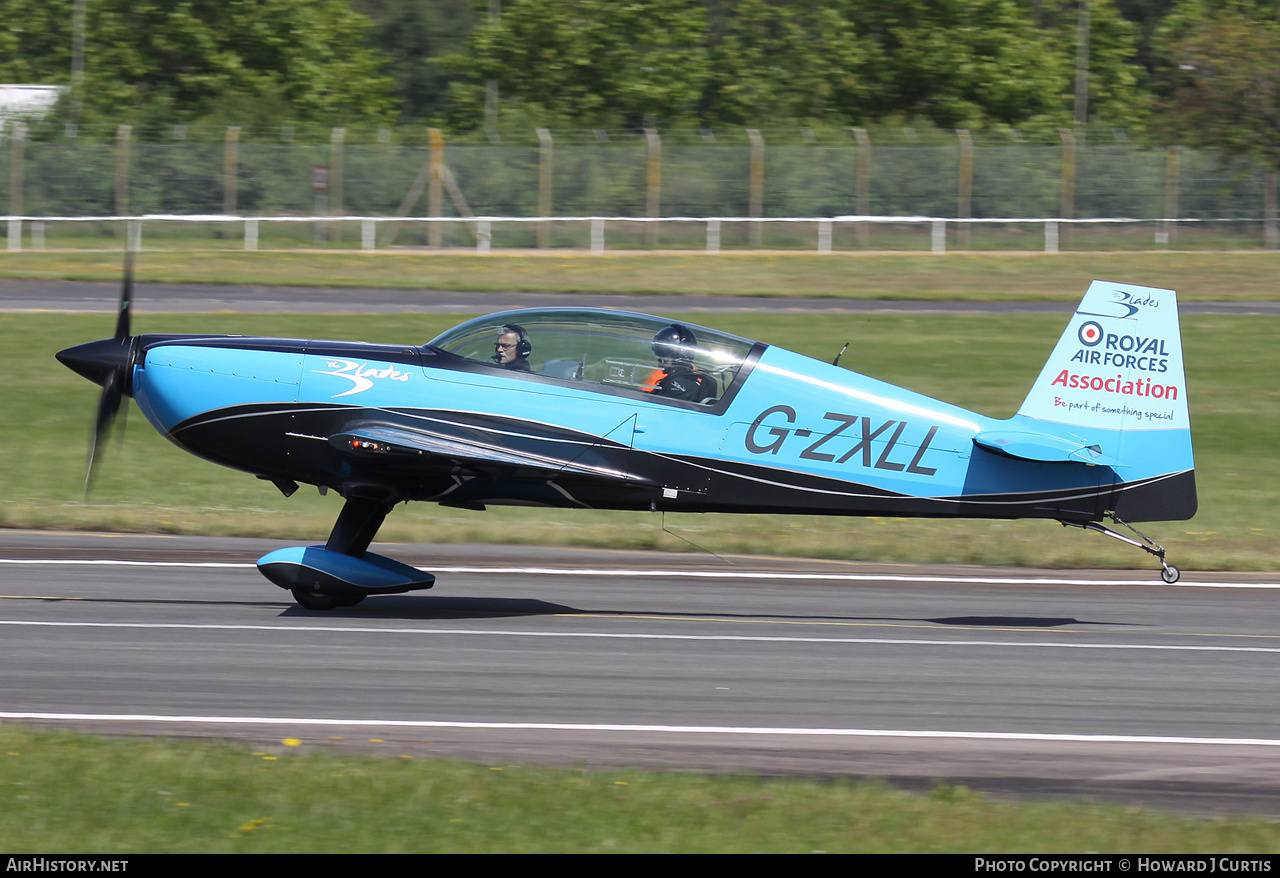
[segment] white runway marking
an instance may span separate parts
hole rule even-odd
[[[431,572],[439,574],[583,576],[589,577],[678,578],[742,580],[857,582],[906,582],[1010,585],[1059,585],[1098,586],[1137,585],[1166,587],[1164,583],[1155,582],[1148,576],[1142,579],[1098,579],[1054,577],[998,577],[984,576],[774,572],[731,570],[726,571],[586,568],[432,566]],[[0,559],[0,565],[91,566],[234,569],[255,569],[255,564],[244,562],[207,562],[37,559]],[[1197,582],[1181,581],[1169,587],[1263,589],[1280,589],[1280,582],[1245,582],[1241,581]]]
[[[200,716],[177,716],[138,714],[47,713],[38,712],[0,712],[0,720],[23,720],[193,724],[297,726],[336,726],[512,730],[584,731],[746,735],[868,737],[1106,743],[1280,746],[1280,740],[1247,738],[1205,738],[1170,736],[1113,735],[868,729],[643,725],[576,723],[474,722],[315,718]]]
[[[520,631],[493,629],[340,626],[156,623],[0,620],[0,626],[19,627],[56,627],[114,629],[242,631],[345,634],[506,637],[531,638],[702,641],[727,641],[765,643],[807,643],[861,645],[1119,650],[1280,654],[1280,647],[1154,644],[1130,643],[1085,643],[1061,641],[1025,641],[952,640],[908,638],[811,637],[751,635]],[[939,624],[939,628],[956,627]]]

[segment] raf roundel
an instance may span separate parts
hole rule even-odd
[[[1100,343],[1104,335],[1102,327],[1095,321],[1089,321],[1082,324],[1078,332],[1078,336],[1082,344],[1092,347]]]

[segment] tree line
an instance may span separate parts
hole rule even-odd
[[[1053,130],[1083,118],[1147,133],[1159,143],[1184,143],[1251,155],[1280,170],[1280,0],[573,0],[0,0],[0,82],[70,85],[79,52],[83,87],[57,108],[58,119],[80,123],[275,125],[435,125],[461,131],[490,127],[615,128],[683,128],[930,125],[942,128]],[[77,50],[76,21],[83,21],[83,50]]]

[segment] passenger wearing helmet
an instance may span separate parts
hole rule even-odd
[[[717,383],[712,377],[700,371],[693,360],[697,347],[696,336],[686,327],[677,323],[665,327],[653,336],[652,349],[664,373],[652,392],[656,395],[669,398],[699,402],[715,398],[718,393]]]
[[[501,327],[495,343],[495,356],[491,359],[504,369],[528,372],[532,371],[528,359],[532,351],[532,346],[527,331],[520,324],[509,324]]]

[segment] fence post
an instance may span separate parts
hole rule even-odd
[[[536,128],[536,132],[539,142],[538,195],[538,216],[545,218],[551,216],[552,204],[552,179],[553,141],[548,128]],[[550,247],[550,220],[544,219],[538,224],[537,246],[544,249]]]
[[[758,221],[763,215],[764,159],[764,141],[758,129],[748,129],[747,133],[750,143],[749,188],[749,216]],[[752,247],[760,247],[762,243],[762,222],[750,222],[749,242]]]
[[[334,127],[331,131],[328,207],[330,216],[339,216],[345,214],[344,199],[344,156],[345,128]],[[335,240],[341,237],[341,229],[337,223],[331,225],[330,238]]]
[[[706,252],[709,254],[715,254],[719,253],[720,247],[720,220],[716,219],[712,219],[707,221],[706,236]]]
[[[870,140],[865,128],[854,128],[853,132],[857,143],[856,160],[856,202],[859,215],[870,216],[870,198],[869,194],[870,170],[872,157]],[[869,237],[870,223],[858,223],[857,238],[859,247],[864,249],[869,246]]]
[[[1264,199],[1264,246],[1268,249],[1280,249],[1280,221],[1278,221],[1278,182],[1280,182],[1280,174],[1274,171],[1265,172],[1263,181]]]
[[[1156,243],[1167,247],[1174,239],[1176,232],[1176,219],[1178,215],[1180,160],[1180,152],[1177,146],[1166,149],[1163,209],[1165,219],[1162,230],[1157,234]]]
[[[27,126],[20,122],[14,125],[11,146],[9,214],[15,218],[23,213],[24,167],[25,146],[27,135]],[[22,220],[14,218],[9,221],[7,233],[7,243],[9,251],[20,251],[22,246]]]
[[[597,255],[603,254],[605,249],[604,228],[604,220],[600,217],[595,217],[591,219],[590,228],[590,247],[592,254]]]
[[[128,200],[129,173],[130,169],[131,125],[119,125],[117,129],[116,146],[115,177],[115,198],[116,212],[118,216],[124,216],[128,214],[129,207]]]
[[[437,128],[428,128],[429,148],[428,217],[439,218],[442,214],[442,195],[444,159],[444,140],[442,132]],[[442,245],[442,225],[438,222],[430,222],[428,226],[428,244],[434,248]]]
[[[655,219],[660,215],[661,177],[661,139],[656,129],[645,128],[647,148],[646,182],[647,186],[646,199],[646,216],[651,219]],[[658,236],[658,222],[646,223],[646,247],[656,247]]]
[[[257,218],[246,218],[244,229],[244,249],[247,251],[256,251],[258,248],[258,222]]]
[[[934,219],[931,224],[931,247],[932,253],[940,255],[945,254],[946,250],[946,221],[942,219]]]
[[[1060,205],[1060,219],[1074,219],[1074,204],[1076,169],[1076,142],[1074,134],[1070,129],[1060,128],[1059,132],[1062,143],[1062,151]],[[1069,247],[1073,229],[1071,224],[1067,223],[1065,229],[1060,230],[1060,238],[1065,234]]]
[[[228,126],[225,133],[223,170],[224,184],[223,215],[234,215],[237,210],[238,186],[238,143],[241,130],[239,126]]]
[[[958,137],[959,151],[959,171],[957,201],[957,217],[965,222],[959,224],[958,248],[969,249],[971,225],[968,221],[971,217],[972,188],[973,178],[973,147],[972,138],[968,129],[958,129],[956,133]]]
[[[416,205],[423,191],[427,187],[432,174],[435,169],[432,160],[432,150],[428,149],[428,158],[423,164],[405,197],[394,215],[398,218],[407,217]],[[386,224],[382,239],[383,246],[392,246],[400,229],[400,224],[396,222],[391,222]],[[432,129],[427,129],[430,144]],[[438,177],[436,185],[441,185]]]

